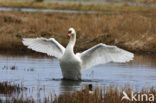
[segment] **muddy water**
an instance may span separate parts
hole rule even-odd
[[[128,84],[136,88],[148,88],[152,86],[156,87],[156,56],[150,56],[136,55],[134,60],[132,62],[120,64],[116,63],[110,63],[103,65],[99,65],[91,68],[87,70],[82,71],[82,76],[83,80],[78,82],[74,81],[65,81],[61,80],[62,76],[58,60],[54,58],[43,57],[31,56],[15,56],[0,54],[0,82],[5,81],[7,81],[18,84],[22,84],[24,87],[28,88],[29,92],[28,91],[27,95],[32,95],[37,98],[39,93],[40,95],[38,96],[42,97],[49,94],[53,93],[58,95],[64,93],[68,91],[75,91],[80,89],[89,84],[93,84],[94,87],[100,87],[104,86],[113,85],[124,86]]]

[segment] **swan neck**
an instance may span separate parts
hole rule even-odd
[[[70,37],[70,40],[67,46],[67,48],[70,48],[73,52],[74,45],[75,47],[76,39],[76,34],[74,34],[74,35]]]

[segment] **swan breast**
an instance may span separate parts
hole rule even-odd
[[[81,78],[81,61],[77,56],[70,54],[67,54],[63,55],[63,56],[60,60],[60,65],[62,72],[63,78],[66,79],[80,80]]]

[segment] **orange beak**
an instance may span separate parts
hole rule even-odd
[[[71,33],[68,33],[69,38],[71,35]]]

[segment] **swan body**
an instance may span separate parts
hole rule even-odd
[[[80,58],[79,58],[75,55],[73,54],[75,53],[70,54],[70,52],[66,51],[65,51],[64,55],[62,57],[59,61],[60,61],[60,64],[62,72],[63,78],[66,79],[80,80],[81,78],[81,62]]]
[[[134,54],[125,50],[119,48],[115,46],[112,46],[101,43],[96,45],[93,47],[81,53],[77,53],[75,54],[73,50],[76,40],[76,33],[74,29],[72,28],[71,27],[68,31],[68,35],[70,38],[70,40],[66,48],[65,48],[60,44],[53,38],[48,39],[44,38],[24,38],[22,42],[23,42],[24,45],[29,46],[27,47],[38,52],[46,53],[47,54],[51,56],[54,56],[59,59],[60,66],[62,71],[63,79],[77,80],[81,80],[81,70],[90,68],[91,67],[100,64],[104,64],[110,62],[116,62],[120,63],[127,62],[131,60],[133,60]]]

